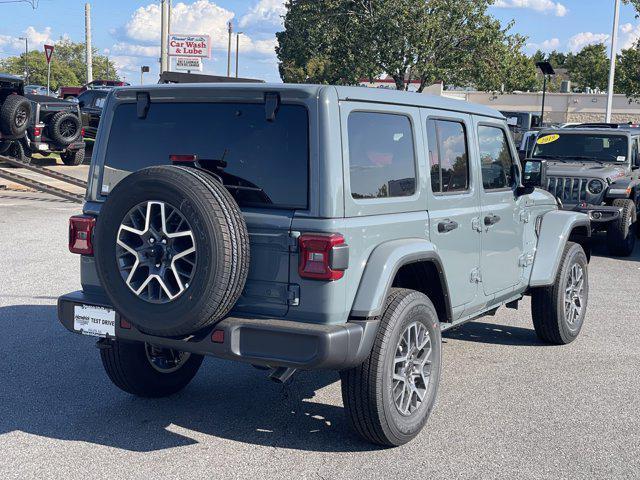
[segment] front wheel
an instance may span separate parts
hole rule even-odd
[[[103,345],[100,351],[103,366],[110,379],[117,387],[126,392],[140,397],[165,397],[176,393],[184,388],[193,378],[199,369],[203,360],[203,356],[155,346],[140,342],[115,341],[111,343]]]
[[[621,212],[620,217],[610,225],[607,232],[607,241],[609,250],[612,255],[627,257],[631,255],[635,247],[636,239],[637,220],[636,215],[636,205],[634,201],[629,199],[617,199],[613,201],[613,206],[620,208]]]
[[[376,338],[370,355],[360,366],[341,372],[342,397],[345,408],[351,424],[357,433],[367,441],[384,446],[399,446],[413,439],[423,428],[435,404],[441,372],[441,337],[437,313],[431,301],[422,293],[406,289],[394,289],[387,300]]]
[[[587,308],[589,288],[588,279],[588,263],[586,255],[580,245],[572,242],[566,243],[554,285],[536,288],[532,292],[532,314],[534,327],[537,335],[543,341],[554,344],[561,345],[570,343],[577,338],[582,328]]]

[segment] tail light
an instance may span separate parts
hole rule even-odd
[[[42,127],[34,127],[34,136],[37,137],[41,136],[42,132]]]
[[[81,130],[81,137],[84,137],[85,135],[85,130],[84,126]]]
[[[299,269],[299,275],[303,278],[334,281],[343,277],[344,271],[348,268],[349,254],[348,246],[345,242],[343,235],[335,234],[304,234],[299,237],[300,258]]]
[[[93,247],[92,238],[96,220],[94,217],[84,215],[74,216],[69,219],[69,252],[84,255],[93,255]]]
[[[198,156],[194,154],[170,154],[169,156],[169,160],[174,163],[192,163],[197,161],[198,160]]]

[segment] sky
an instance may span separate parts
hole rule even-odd
[[[280,81],[274,49],[276,42],[274,33],[282,29],[282,16],[285,11],[283,0],[173,0],[172,29],[173,33],[208,34],[212,37],[212,59],[204,62],[204,73],[225,75],[227,62],[227,21],[233,21],[235,30],[244,32],[240,38],[240,76],[263,79],[269,81]],[[527,36],[527,53],[543,50],[577,51],[589,43],[608,42],[612,33],[614,0],[495,0],[489,12],[504,24],[514,20],[513,32]],[[156,82],[159,69],[160,2],[151,0],[92,0],[92,18],[93,44],[101,53],[108,55],[115,63],[121,76],[133,84],[140,83],[140,66],[149,65],[152,73],[146,75],[145,82]],[[24,51],[24,42],[17,37],[28,37],[30,49],[42,49],[44,44],[66,37],[76,42],[84,41],[84,0],[10,0],[0,0],[0,57],[18,54]],[[623,5],[621,10],[619,48],[629,48],[640,36],[640,19],[635,18],[633,7]],[[38,6],[34,9],[31,5],[32,1]]]

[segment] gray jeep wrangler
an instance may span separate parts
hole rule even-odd
[[[273,379],[284,381],[297,369],[330,369],[340,371],[344,407],[355,430],[365,439],[381,445],[402,445],[419,433],[434,406],[442,368],[441,332],[505,307],[516,308],[525,295],[531,295],[533,325],[541,341],[566,345],[578,336],[585,317],[588,295],[588,257],[589,217],[581,212],[559,211],[553,194],[521,185],[521,168],[503,115],[491,109],[432,96],[349,87],[253,84],[222,85],[194,84],[119,89],[108,95],[92,160],[84,214],[70,219],[70,251],[80,254],[82,290],[59,297],[58,319],[69,331],[97,336],[104,369],[114,384],[130,394],[152,397],[171,395],[190,383],[206,354],[269,368]]]
[[[530,155],[531,159],[525,166],[527,178],[532,173],[545,189],[557,197],[563,210],[578,211],[589,215],[594,231],[607,232],[607,244],[611,254],[619,256],[630,256],[634,250],[637,236],[640,232],[637,227],[637,220],[640,209],[640,129],[632,128],[627,125],[605,124],[595,124],[558,129],[545,129],[539,133]]]

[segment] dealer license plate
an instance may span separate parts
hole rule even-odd
[[[115,311],[104,307],[84,305],[74,305],[74,330],[86,335],[102,337],[110,336],[115,337]]]

